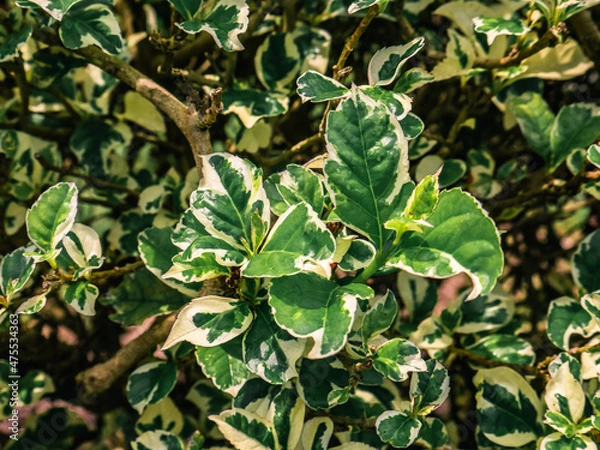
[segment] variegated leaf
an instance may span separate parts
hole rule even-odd
[[[422,358],[418,347],[408,340],[400,338],[395,338],[382,345],[377,349],[373,358],[373,368],[393,381],[400,382],[406,380],[411,372],[428,370],[426,364]]]
[[[417,438],[422,425],[418,420],[413,417],[397,411],[387,411],[378,417],[375,425],[378,435],[382,441],[390,443],[393,447],[408,448]]]
[[[422,49],[425,44],[425,38],[419,37],[406,44],[398,46],[386,47],[377,51],[370,60],[368,67],[368,79],[370,85],[379,85],[384,86],[393,82],[396,78],[405,62]]]
[[[264,182],[264,187],[270,202],[271,209],[275,214],[280,216],[292,206],[304,202],[308,204],[319,216],[324,208],[324,192],[323,185],[319,177],[311,170],[295,164],[289,164],[284,172],[273,174]]]
[[[181,412],[170,397],[166,397],[157,403],[148,405],[135,425],[135,430],[139,435],[147,431],[157,431],[161,430],[171,432],[177,434],[181,431],[184,425],[184,420]]]
[[[492,442],[501,446],[520,447],[536,440],[542,430],[542,405],[533,387],[515,371],[506,367],[479,370],[473,380],[477,390],[477,414],[479,425],[484,436]]]
[[[491,17],[477,17],[472,19],[475,31],[486,35],[488,47],[489,45],[490,47],[498,35],[510,35],[521,36],[525,34],[530,30],[524,22],[520,20],[509,20],[501,18]]]
[[[241,337],[238,337],[226,343],[213,347],[197,347],[195,354],[197,362],[201,367],[206,376],[210,378],[217,387],[223,391],[235,397],[239,391],[249,378],[250,374],[243,360],[242,343]]]
[[[297,80],[297,90],[298,94],[301,98],[303,103],[308,101],[317,102],[327,101],[345,97],[350,94],[350,90],[337,81],[313,70],[309,70],[301,75]]]
[[[325,358],[338,352],[346,344],[347,336],[351,329],[357,308],[358,299],[368,299],[373,295],[373,291],[368,286],[356,283],[345,286],[340,286],[336,283],[311,272],[271,280],[269,303],[273,311],[274,318],[278,325],[294,336],[302,338],[312,338],[314,343],[307,355],[311,359]],[[311,292],[310,296],[306,296],[306,292]]]
[[[441,406],[447,398],[450,390],[450,380],[448,371],[438,360],[432,359],[426,362],[426,370],[422,371],[414,372],[411,378],[410,389],[410,396],[413,407],[413,413],[420,415],[426,415]]]
[[[222,113],[225,114],[235,113],[246,128],[252,128],[261,118],[277,116],[283,114],[288,111],[289,100],[289,96],[276,93],[254,90],[241,87],[225,90],[222,95],[223,109]]]
[[[596,230],[586,237],[579,245],[572,257],[572,273],[576,284],[580,287],[591,293],[600,289],[600,277],[598,274],[598,268],[600,264],[600,230]]]
[[[520,337],[506,334],[495,334],[484,337],[466,348],[469,352],[480,356],[489,360],[494,360],[510,364],[526,366],[534,364],[536,357],[534,349],[530,343]]]
[[[361,330],[363,341],[366,343],[369,339],[378,335],[384,332],[391,327],[396,319],[398,312],[398,305],[393,292],[388,290],[387,294],[380,297],[376,300],[366,313],[363,319]]]
[[[307,421],[302,429],[301,444],[303,449],[327,449],[330,440],[333,434],[334,425],[330,418],[326,417],[316,417]]]
[[[279,219],[272,229],[259,253],[252,258],[242,270],[243,275],[249,277],[275,277],[292,275],[302,272],[313,272],[329,278],[331,271],[330,265],[335,249],[335,241],[331,233],[313,210],[305,203],[300,203],[288,209]]]
[[[296,449],[299,442],[305,418],[306,405],[299,395],[294,385],[282,389],[273,399],[271,403],[268,416],[271,420],[276,441],[278,442],[281,449]]]
[[[123,45],[120,28],[116,18],[108,6],[104,4],[90,0],[82,0],[72,4],[62,18],[61,24],[59,30],[59,34],[62,41],[67,48],[76,49],[91,45],[96,45],[108,53],[113,54],[118,54],[122,51]]]
[[[148,404],[155,404],[167,397],[176,384],[177,378],[177,367],[173,362],[155,361],[140,366],[129,375],[126,389],[128,403],[141,414]]]
[[[570,346],[569,342],[573,334],[578,334],[584,337],[589,337],[593,333],[599,330],[599,326],[592,318],[588,312],[582,307],[581,303],[569,297],[564,296],[551,301],[548,313],[548,323],[547,334],[550,341],[562,350],[568,350]]]
[[[400,208],[404,194],[402,188],[405,183],[409,181],[408,170],[408,151],[407,142],[397,121],[389,112],[385,106],[380,105],[355,88],[351,97],[342,101],[339,107],[328,115],[326,138],[329,156],[324,167],[327,185],[331,192],[335,205],[335,212],[347,226],[369,237],[379,252],[393,232],[384,228],[384,223],[390,219],[395,209]]]
[[[600,145],[596,144],[593,144],[587,148],[587,159],[591,162],[597,167],[600,168]]]
[[[149,431],[143,433],[134,441],[131,444],[133,450],[144,450],[148,449],[159,450],[184,450],[185,448],[183,443],[177,435],[170,432],[159,430]]]
[[[545,401],[549,411],[564,416],[567,420],[573,424],[578,424],[583,415],[586,401],[586,396],[580,383],[571,373],[569,364],[563,364],[546,385],[545,396]]]
[[[180,311],[168,337],[162,348],[167,349],[180,342],[186,341],[198,346],[209,347],[217,346],[229,341],[242,333],[249,327],[253,320],[253,316],[247,303],[235,299],[217,296],[207,296],[194,299]]]
[[[304,339],[296,339],[277,326],[273,319],[270,309],[265,301],[255,309],[256,318],[243,339],[243,346],[244,360],[249,370],[272,384],[283,384],[297,375],[296,363],[303,354],[306,342]]]
[[[249,19],[249,7],[244,0],[221,0],[218,2],[214,2],[211,10],[206,12],[207,7],[205,6],[196,17],[177,24],[177,26],[187,33],[194,34],[204,31],[208,33],[212,36],[219,47],[226,51],[240,51],[245,48],[240,41],[239,35],[244,33],[248,27]]]
[[[184,20],[192,20],[201,9],[203,2],[202,0],[168,0],[171,5],[177,10]]]
[[[78,312],[83,315],[90,316],[95,315],[95,304],[100,292],[97,286],[87,281],[79,281],[68,284],[65,289],[63,295],[65,302],[75,309]]]
[[[9,34],[7,36],[3,36],[4,32],[0,32],[0,38],[2,41],[0,44],[0,63],[13,59],[19,55],[19,49],[28,41],[32,34],[33,28],[29,25],[25,25],[17,31]]]
[[[35,264],[34,259],[30,256],[25,255],[35,249],[33,245],[28,247],[19,247],[3,257],[0,263],[0,291],[6,298],[9,303],[14,295],[23,288],[31,276],[35,268]]]
[[[257,415],[242,409],[233,409],[223,411],[221,414],[208,417],[216,423],[219,429],[225,438],[239,450],[245,449],[252,450],[264,450],[275,449],[275,439],[271,425]]]
[[[82,224],[75,223],[67,235],[62,240],[62,245],[65,251],[59,255],[57,262],[63,269],[65,263],[69,266],[68,269],[74,271],[73,278],[77,279],[88,274],[91,270],[100,268],[104,261],[99,234],[92,228]]]
[[[347,402],[349,398],[349,380],[350,374],[339,359],[333,356],[327,358],[315,360],[303,359],[300,366],[298,385],[298,389],[301,396],[309,407],[315,409],[326,409]]]
[[[300,54],[292,33],[270,33],[256,51],[254,60],[257,77],[266,89],[270,91],[275,91],[286,92],[289,86],[296,77],[300,68]]]

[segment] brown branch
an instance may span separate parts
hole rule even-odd
[[[379,5],[375,4],[368,9],[367,13],[363,18],[351,36],[346,42],[336,64],[333,66],[334,78],[342,83],[344,78],[349,72],[344,72],[344,68],[347,60],[350,55],[354,50],[361,36],[362,36],[373,19],[379,15]]]
[[[525,374],[539,376],[541,375],[540,371],[537,366],[532,366],[513,364],[503,362],[495,360],[492,360],[470,352],[461,348],[450,346],[449,350],[458,357],[465,358],[476,364],[486,367],[508,367]]]
[[[585,53],[594,63],[597,70],[600,70],[600,30],[593,18],[591,10],[586,10],[575,15],[567,20],[570,29],[575,35],[578,41],[580,42]]]
[[[287,161],[289,161],[292,156],[299,153],[308,148],[314,145],[319,143],[323,138],[320,133],[317,133],[297,143],[289,149],[284,151],[280,154],[271,158],[265,157],[260,158],[257,154],[255,157],[260,160],[261,165],[272,167]]]
[[[162,344],[166,339],[176,318],[177,313],[173,313],[165,317],[160,318],[154,322],[150,329],[117,351],[115,355],[107,361],[96,365],[76,375],[76,381],[83,386],[84,391],[88,398],[101,394],[110,388],[114,382],[155,350],[157,346]],[[222,278],[205,281],[198,297],[214,294],[220,294],[223,286]]]
[[[549,28],[540,39],[530,46],[519,51],[514,49],[505,57],[498,59],[476,58],[472,66],[487,69],[494,69],[511,67],[519,64],[525,59],[538,53],[544,49],[555,45],[558,41],[557,32],[562,34],[565,30],[563,25],[559,24],[556,28]]]

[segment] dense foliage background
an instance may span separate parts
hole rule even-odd
[[[3,448],[160,449],[238,448],[243,449],[493,448],[596,449],[600,441],[599,349],[600,313],[600,106],[600,11],[591,0],[414,1],[74,0],[17,0],[0,6],[0,371],[0,411]],[[18,397],[11,386],[18,374]]]

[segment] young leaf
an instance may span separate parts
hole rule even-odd
[[[383,225],[400,205],[402,198],[402,186],[409,181],[408,170],[408,146],[399,124],[383,105],[379,105],[367,96],[354,89],[350,98],[343,100],[337,110],[330,112],[327,123],[326,138],[329,156],[324,167],[328,187],[332,193],[336,213],[346,225],[371,239],[379,252],[391,235],[391,231],[385,230]]]
[[[528,382],[512,369],[505,367],[479,370],[473,380],[477,390],[477,417],[482,432],[487,439],[496,444],[502,446],[521,447],[537,439],[542,429],[541,421],[542,411],[542,405],[535,391]]]
[[[35,263],[33,258],[24,254],[34,250],[34,246],[24,247],[23,246],[16,249],[4,257],[0,263],[0,291],[6,298],[7,302],[10,302],[12,298],[18,291],[22,289],[29,279],[35,268]]]
[[[242,345],[241,336],[224,344],[214,347],[197,347],[195,355],[198,363],[207,377],[210,377],[214,384],[223,391],[235,397],[248,379],[250,374],[243,360],[242,353]]]
[[[487,42],[488,46],[492,45],[496,37],[500,35],[511,35],[522,36],[530,30],[522,20],[510,20],[493,17],[477,17],[472,20],[475,32],[484,33],[487,37]]]
[[[126,389],[127,395],[127,399],[133,408],[137,410],[140,415],[148,404],[155,404],[167,397],[176,384],[177,378],[177,366],[171,362],[155,361],[143,365],[139,367],[129,375]]]
[[[199,18],[185,20],[184,22],[177,24],[177,26],[187,33],[194,34],[204,31],[208,33],[212,36],[219,47],[228,52],[237,51],[242,51],[244,47],[240,41],[239,35],[245,32],[248,26],[249,20],[249,7],[244,0],[222,0],[213,4],[213,8],[209,11],[202,10]]]
[[[331,272],[330,265],[335,249],[335,241],[331,233],[313,210],[305,203],[300,203],[288,209],[279,219],[271,231],[259,253],[251,259],[246,266],[242,268],[242,275],[249,277],[275,277],[286,276],[308,271],[313,272],[329,277]]]
[[[78,268],[73,275],[74,279],[80,278],[92,270],[101,267],[104,261],[99,235],[93,228],[81,224],[75,223],[67,235],[62,240],[62,244],[66,253]]]
[[[74,183],[69,183],[61,182],[51,187],[42,194],[27,212],[26,219],[27,232],[30,239],[39,249],[47,255],[51,255],[62,239],[70,230],[73,225],[77,211],[78,190]]]
[[[447,369],[437,360],[432,359],[426,362],[426,370],[413,373],[410,386],[410,397],[413,404],[413,413],[421,415],[426,415],[441,406],[448,396],[450,389],[450,380]]]
[[[239,449],[251,449],[260,450],[275,449],[275,440],[271,426],[259,416],[244,410],[236,408],[224,411],[219,415],[213,415],[208,418],[216,423],[219,429],[226,439]]]
[[[312,337],[314,344],[306,356],[312,359],[324,358],[338,352],[346,344],[347,336],[351,329],[357,308],[357,299],[369,299],[374,293],[368,286],[356,283],[343,286],[339,286],[334,282],[313,273],[302,273],[295,275],[271,280],[269,303],[272,309],[275,320],[278,325],[294,336],[304,338]],[[310,292],[311,296],[306,296],[305,292]]]
[[[399,73],[404,63],[422,49],[425,44],[425,39],[422,37],[417,37],[407,44],[398,46],[386,47],[377,51],[370,60],[368,67],[368,77],[369,85],[379,85],[384,86],[392,83]]]
[[[375,425],[378,435],[382,441],[390,443],[393,447],[405,448],[411,445],[417,438],[422,425],[418,420],[414,418],[397,411],[387,411],[378,417]]]
[[[101,3],[83,0],[75,2],[67,11],[62,18],[61,24],[59,30],[59,34],[62,41],[67,48],[76,49],[95,44],[106,52],[115,55],[121,53],[123,46],[123,42],[119,25],[114,15],[108,6]]]
[[[99,295],[99,289],[93,284],[87,281],[79,281],[68,284],[64,293],[65,302],[75,309],[78,312],[83,315],[90,316],[95,315],[95,302]]]
[[[253,321],[253,316],[247,303],[235,299],[216,296],[207,296],[194,299],[180,311],[168,337],[162,348],[167,349],[180,342],[186,341],[198,346],[209,347],[218,346],[231,340],[245,331]]]
[[[410,341],[400,338],[395,338],[380,346],[377,350],[373,359],[373,368],[393,381],[400,382],[408,378],[410,372],[427,370],[426,362],[421,358],[420,349]]]
[[[309,70],[301,75],[297,80],[297,90],[298,94],[301,98],[303,103],[308,101],[319,102],[333,100],[347,96],[350,92],[350,90],[337,81],[313,70]]]
[[[600,230],[596,230],[586,237],[579,245],[572,258],[572,272],[576,285],[590,293],[600,289],[600,277],[598,273],[598,268],[600,265]]]
[[[404,210],[403,214],[413,220],[418,220],[427,219],[434,210],[438,203],[439,195],[438,174],[427,176],[416,186],[408,200],[407,204]]]
[[[264,302],[255,309],[256,318],[243,339],[243,346],[244,360],[248,369],[271,384],[283,384],[297,375],[296,363],[302,355],[306,343],[304,339],[296,339],[277,326],[273,319],[269,306]]]
[[[400,251],[389,260],[389,265],[402,269],[414,274],[436,278],[445,278],[463,272],[469,276],[473,283],[473,288],[467,299],[474,299],[482,293],[487,295],[492,289],[503,269],[503,257],[498,230],[476,200],[468,194],[457,189],[441,192],[437,206],[427,220],[434,228],[424,228],[422,233],[413,233],[401,242]]]

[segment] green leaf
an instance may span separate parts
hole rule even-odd
[[[180,13],[184,20],[192,20],[196,14],[200,11],[203,3],[202,0],[168,0],[171,5]]]
[[[403,45],[398,46],[386,47],[377,51],[370,60],[368,67],[368,79],[369,85],[377,85],[384,86],[392,83],[399,73],[402,67],[406,62],[423,48],[425,44],[425,38],[421,37],[417,37],[408,43]]]
[[[81,224],[75,223],[61,242],[65,252],[61,252],[57,261],[60,266],[63,256],[68,256],[69,262],[69,269],[74,271],[73,279],[78,279],[88,274],[91,270],[100,268],[104,261],[99,235],[93,228]]]
[[[260,450],[275,449],[275,440],[271,426],[259,416],[242,409],[233,409],[224,411],[219,415],[212,415],[209,418],[216,423],[223,436],[238,449],[253,449]]]
[[[309,407],[315,409],[326,409],[336,405],[345,403],[349,397],[349,372],[339,360],[333,356],[323,359],[313,360],[303,359],[300,366],[298,389],[301,396]]]
[[[148,404],[141,416],[135,424],[135,431],[139,434],[149,431],[158,431],[162,430],[178,434],[182,430],[184,423],[184,419],[181,412],[170,397],[166,397],[155,404]]]
[[[218,346],[233,339],[245,331],[251,324],[253,320],[253,315],[247,303],[235,299],[217,296],[206,296],[194,299],[179,312],[168,337],[163,345],[163,349],[167,349],[180,342],[186,341],[198,346],[209,347]]]
[[[54,18],[59,22],[72,4],[76,3],[81,0],[28,0],[32,3],[37,5]]]
[[[569,364],[563,364],[547,384],[545,394],[545,401],[549,411],[559,413],[565,417],[573,424],[578,424],[583,415],[586,401],[586,396],[580,383],[571,373]]]
[[[473,283],[473,288],[467,299],[474,299],[482,293],[487,295],[492,289],[503,269],[503,257],[498,230],[477,201],[468,194],[457,189],[454,189],[440,193],[438,205],[427,220],[434,228],[424,228],[422,233],[413,233],[401,241],[399,252],[389,260],[389,265],[402,269],[414,274],[435,278],[445,278],[463,272],[469,276]]]
[[[396,411],[386,411],[378,417],[375,425],[378,435],[382,441],[390,443],[393,447],[405,448],[411,445],[417,438],[422,425],[417,419]]]
[[[338,268],[345,271],[352,271],[362,269],[368,266],[373,261],[376,254],[376,251],[373,245],[368,241],[360,239],[352,239],[357,236],[352,236],[348,239],[350,240],[350,245],[339,262]],[[336,242],[336,253],[334,256],[334,262],[337,258],[337,254],[340,249],[339,242],[339,236]]]
[[[327,449],[334,430],[334,425],[332,421],[329,417],[316,417],[307,421],[303,426],[301,439],[302,449],[308,449],[323,450]]]
[[[133,450],[145,450],[149,449],[156,450],[184,450],[185,448],[183,443],[177,435],[166,431],[158,430],[147,431],[138,436],[136,440],[131,443]]]
[[[68,284],[63,294],[65,302],[75,309],[79,313],[83,315],[90,316],[95,315],[95,302],[99,295],[99,289],[93,284],[87,281],[79,281]]]
[[[437,290],[437,284],[430,280],[404,272],[399,272],[397,280],[397,288],[411,323],[418,324],[431,315],[438,299]]]
[[[596,443],[589,437],[585,436],[578,436],[568,437],[558,432],[556,432],[545,437],[540,443],[540,450],[595,450],[598,448]]]
[[[579,302],[569,297],[563,296],[551,302],[548,312],[548,323],[547,334],[550,341],[562,350],[568,350],[570,339],[573,334],[578,334],[588,338],[593,332],[597,331],[598,326],[587,311],[585,310]]]
[[[515,309],[515,303],[513,298],[505,293],[500,288],[487,295],[480,296],[470,301],[465,301],[466,293],[457,298],[456,302],[460,304],[459,308],[461,317],[460,322],[453,331],[460,333],[467,334],[478,333],[484,331],[494,330],[508,324],[513,317]],[[447,308],[446,311],[450,310],[452,308]]]
[[[208,33],[212,36],[219,47],[228,52],[237,51],[242,51],[244,47],[240,41],[239,35],[245,32],[248,26],[249,20],[249,7],[244,0],[222,0],[214,3],[214,7],[209,11],[205,11],[206,7],[202,8],[198,18],[190,19],[176,25],[187,33],[194,34],[204,31]]]
[[[489,360],[494,360],[510,364],[526,366],[532,366],[536,358],[535,352],[531,344],[523,339],[516,336],[504,334],[495,334],[485,337],[479,340],[475,343],[466,347],[466,350]]]
[[[550,141],[551,155],[550,159],[551,171],[555,170],[568,156],[574,149],[581,148],[587,148],[600,134],[600,108],[594,105],[581,103],[576,103],[562,107],[555,120],[550,133]]]
[[[271,280],[269,303],[272,309],[275,320],[279,326],[294,336],[304,338],[312,338],[314,344],[306,356],[312,359],[324,358],[340,351],[346,343],[348,334],[351,329],[358,304],[357,299],[368,299],[373,295],[373,291],[368,286],[356,283],[345,286],[339,286],[334,282],[313,273],[302,273],[295,275]],[[310,296],[306,296],[305,292],[311,292]]]
[[[276,33],[270,33],[256,51],[254,63],[255,62],[256,73],[259,80],[267,90],[285,92],[290,84],[296,77],[300,68],[300,54],[292,33]]]
[[[587,150],[587,159],[597,167],[600,168],[600,145],[596,144],[592,144]]]
[[[408,140],[416,139],[423,131],[425,127],[425,125],[421,119],[416,115],[410,112],[408,112],[406,116],[400,122],[401,127],[405,135]]]
[[[0,63],[13,59],[19,55],[19,49],[28,41],[32,34],[33,28],[29,25],[25,25],[17,31],[10,34],[6,37],[0,45]]]
[[[432,213],[438,204],[439,196],[438,175],[428,175],[416,186],[408,200],[407,204],[404,210],[404,215],[413,220],[418,220],[427,219]]]
[[[380,346],[377,350],[373,358],[373,368],[393,381],[400,382],[406,380],[411,372],[428,370],[426,364],[422,358],[418,347],[408,340],[400,338],[395,338]]]
[[[269,203],[262,185],[262,172],[249,162],[233,155],[217,153],[203,157],[203,177],[201,187],[192,194],[191,201],[193,214],[211,236],[228,244],[234,248],[246,254],[250,255],[256,252],[268,230],[270,216]]]
[[[551,160],[550,135],[555,119],[554,114],[545,100],[540,94],[533,92],[528,92],[518,97],[512,97],[506,102],[509,109],[514,115],[524,136],[534,151],[544,158],[547,162]]]
[[[600,265],[600,230],[596,230],[582,240],[572,257],[572,272],[576,285],[590,293],[600,289],[600,275],[598,268]]]
[[[120,53],[123,48],[123,42],[119,25],[114,15],[108,6],[90,0],[76,1],[63,16],[59,30],[59,36],[66,47],[70,49],[77,49],[91,45],[96,45],[106,52],[115,55]]]
[[[410,386],[410,396],[413,406],[413,413],[420,415],[426,415],[441,406],[447,398],[450,390],[450,380],[448,371],[438,360],[432,359],[426,362],[426,370],[413,373]]]
[[[235,113],[246,128],[252,128],[261,118],[277,116],[285,113],[288,109],[289,98],[280,94],[249,89],[241,87],[225,90],[222,95],[223,109],[222,114]]]
[[[449,439],[448,433],[444,424],[441,420],[435,417],[425,417],[420,419],[421,427],[416,443],[428,448],[434,448],[432,449],[442,448],[446,445]]]
[[[35,245],[47,255],[51,255],[62,239],[70,230],[73,225],[77,211],[78,190],[74,183],[69,183],[61,182],[51,187],[44,192],[27,212],[26,219],[27,232],[30,239]]]
[[[271,406],[273,412],[272,415],[273,428],[276,440],[282,449],[292,449],[297,448],[304,422],[306,408],[305,404],[299,396],[295,387],[282,389],[273,399]]]
[[[378,298],[369,309],[364,316],[361,330],[363,341],[366,343],[369,339],[379,335],[384,332],[392,326],[398,313],[398,305],[393,292],[388,290],[387,294]]]
[[[535,391],[528,382],[512,369],[505,367],[479,370],[473,380],[478,391],[476,396],[477,402],[477,415],[480,428],[485,437],[497,445],[515,447],[523,446],[537,439],[541,431],[542,405]]]
[[[324,194],[323,185],[319,177],[311,170],[295,164],[289,164],[284,172],[273,174],[264,182],[264,187],[270,202],[271,209],[275,214],[280,216],[292,206],[304,202],[308,204],[319,216],[324,208]]]
[[[521,20],[510,20],[493,17],[477,17],[472,20],[475,32],[484,33],[487,37],[487,42],[488,46],[492,45],[496,37],[500,35],[510,35],[521,36],[527,33],[531,29]]]
[[[34,258],[25,255],[34,250],[33,246],[26,247],[22,246],[14,250],[3,258],[0,263],[0,291],[6,298],[9,303],[14,295],[23,288],[31,276],[35,268]]]
[[[439,176],[439,184],[440,188],[444,188],[450,186],[464,176],[467,171],[467,165],[464,161],[457,159],[448,159],[444,160],[441,172]]]
[[[250,374],[243,360],[242,353],[242,338],[238,337],[224,344],[214,347],[197,347],[195,355],[198,363],[207,377],[210,377],[214,384],[223,391],[235,397],[241,388],[248,379]]]
[[[424,85],[432,82],[435,78],[429,73],[420,68],[416,67],[408,70],[399,77],[393,88],[393,92],[407,94]]]
[[[408,153],[407,142],[397,121],[383,105],[379,105],[355,88],[350,98],[343,100],[337,109],[329,113],[326,134],[329,156],[325,163],[324,169],[328,186],[333,196],[336,214],[349,227],[370,238],[379,252],[382,248],[391,235],[391,231],[385,230],[383,225],[400,205],[403,185],[409,181],[408,168]]]
[[[132,325],[139,325],[147,318],[155,315],[164,314],[178,309],[188,302],[189,298],[168,287],[154,276],[147,269],[143,268],[131,274],[127,274],[119,286],[109,292],[108,297],[102,297],[100,302],[113,308],[117,311],[110,315],[111,319],[120,323],[125,326]]]
[[[178,248],[172,243],[171,238],[173,230],[169,228],[159,228],[153,227],[145,230],[138,235],[138,250],[141,258],[148,270],[159,279],[168,286],[186,295],[191,297],[196,295],[201,287],[200,283],[185,283],[177,279],[171,279],[162,277],[172,268],[172,259],[178,252]]]
[[[39,370],[29,370],[19,381],[18,402],[20,406],[34,404],[47,394],[55,392],[55,387],[52,378],[47,374]]]
[[[243,339],[243,353],[247,368],[271,384],[282,384],[297,376],[296,365],[304,350],[306,341],[302,339],[297,340],[276,325],[273,319],[270,309],[266,303],[262,303],[255,310],[256,318]]]
[[[335,241],[331,233],[313,210],[306,203],[300,203],[288,209],[279,219],[272,229],[259,253],[250,260],[246,266],[242,268],[242,275],[249,277],[273,277],[286,276],[309,271],[329,277],[331,273],[330,265],[335,249]]]
[[[177,378],[177,367],[173,362],[155,361],[143,365],[139,367],[129,375],[126,389],[127,399],[131,406],[141,414],[148,404],[155,404],[167,397],[176,384]]]
[[[350,94],[350,90],[337,81],[313,70],[309,70],[301,75],[297,80],[297,93],[301,98],[303,103],[308,101],[315,102],[320,102],[332,100],[344,97]]]

